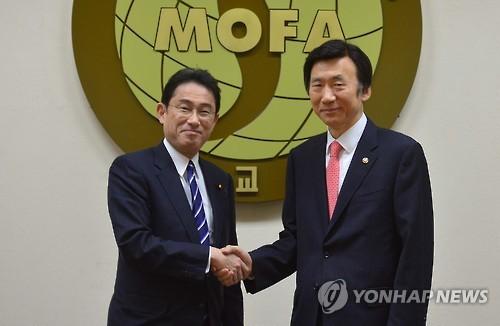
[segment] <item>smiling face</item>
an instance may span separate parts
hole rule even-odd
[[[178,86],[175,90],[168,104],[158,103],[157,110],[158,119],[163,126],[164,135],[168,141],[174,148],[187,157],[191,158],[196,155],[209,137],[218,119],[216,108],[215,99],[212,93],[206,87],[194,82],[186,82]]]
[[[313,109],[318,116],[329,128],[333,136],[337,138],[357,122],[363,113],[363,102],[369,99],[371,92],[370,87],[363,91],[357,77],[357,73],[355,64],[348,56],[339,58],[323,60],[316,62],[313,66],[311,70],[309,89],[309,95]]]

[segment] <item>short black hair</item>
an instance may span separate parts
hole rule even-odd
[[[315,63],[326,60],[339,58],[348,57],[353,61],[356,67],[358,80],[360,84],[360,91],[366,92],[371,85],[372,77],[372,67],[368,57],[360,48],[355,45],[347,43],[343,40],[336,39],[327,41],[318,47],[311,51],[307,57],[303,67],[304,81],[306,91],[309,91],[309,87],[311,75],[311,70]]]
[[[220,89],[217,81],[207,70],[191,68],[185,68],[178,71],[172,75],[165,85],[162,96],[162,100],[161,100],[164,105],[168,106],[169,102],[178,86],[186,83],[193,82],[198,84],[204,87],[210,91],[214,97],[215,101],[216,109],[216,114],[219,110],[220,106]]]

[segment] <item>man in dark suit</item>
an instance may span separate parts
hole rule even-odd
[[[252,276],[245,283],[247,290],[253,294],[272,285],[296,271],[296,285],[291,325],[394,326],[425,325],[427,306],[426,290],[430,289],[433,259],[433,215],[430,184],[427,166],[422,148],[415,140],[402,134],[375,126],[363,113],[363,103],[370,98],[372,69],[368,57],[357,47],[339,40],[331,40],[310,52],[304,66],[304,81],[314,111],[328,128],[328,132],[311,138],[291,152],[288,159],[286,190],[282,216],[284,228],[276,242],[248,253],[237,247],[226,248],[223,252],[238,254],[248,265],[252,264]],[[220,270],[218,277],[226,284],[232,283],[223,277],[229,276]],[[385,293],[393,298],[382,297]]]
[[[109,171],[108,200],[109,212],[119,252],[115,289],[110,304],[108,316],[108,325],[120,326],[135,325],[215,326],[224,325],[243,325],[243,310],[240,284],[236,282],[245,270],[239,257],[222,254],[220,248],[229,244],[236,245],[233,184],[230,176],[217,167],[199,158],[199,150],[208,138],[217,121],[220,104],[220,90],[215,79],[207,71],[194,69],[183,69],[173,75],[165,86],[161,102],[157,106],[158,119],[163,126],[165,138],[158,146],[118,157],[113,163]],[[222,268],[231,271],[235,285],[225,288],[210,272]]]

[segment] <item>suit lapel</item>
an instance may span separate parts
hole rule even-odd
[[[313,191],[313,195],[317,203],[314,207],[318,208],[318,213],[313,216],[320,216],[320,220],[321,230],[325,231],[327,229],[329,220],[328,211],[328,203],[326,183],[326,170],[325,161],[327,137],[326,132],[319,137],[317,142],[311,149],[311,151],[308,156],[312,165],[310,170],[311,174],[310,178]],[[314,181],[318,179],[318,182]]]
[[[170,156],[163,143],[162,143],[154,149],[155,156],[154,161],[155,166],[160,169],[157,175],[165,191],[166,196],[170,201],[176,212],[181,222],[184,226],[190,240],[197,243],[199,242],[199,237],[194,222],[194,218],[185,192],[174,164]]]
[[[377,138],[376,134],[377,128],[369,119],[355,151],[336,203],[331,223],[330,222],[327,234],[330,232],[343,216],[343,213],[352,197],[361,184],[364,179],[377,159],[377,155],[375,150],[377,146]]]

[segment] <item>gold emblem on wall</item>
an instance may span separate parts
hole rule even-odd
[[[92,109],[113,140],[126,152],[158,144],[163,134],[155,116],[155,105],[160,100],[163,84],[174,72],[183,67],[197,67],[207,69],[218,79],[222,92],[220,118],[211,138],[202,149],[202,156],[220,166],[234,177],[238,202],[251,202],[283,199],[286,158],[291,149],[313,136],[327,130],[312,111],[303,85],[302,66],[308,51],[329,38],[342,38],[361,47],[368,55],[374,67],[373,95],[365,107],[367,113],[379,126],[390,127],[396,119],[404,104],[412,86],[419,59],[421,40],[421,9],[419,0],[332,0],[328,1],[286,0],[119,0],[113,1],[75,0],[73,11],[73,45],[79,76]]]
[[[247,166],[243,167],[241,166],[237,166],[236,169],[238,181],[237,184],[236,193],[242,194],[247,193],[258,193],[259,189],[258,188],[258,180],[257,176],[258,166]]]

